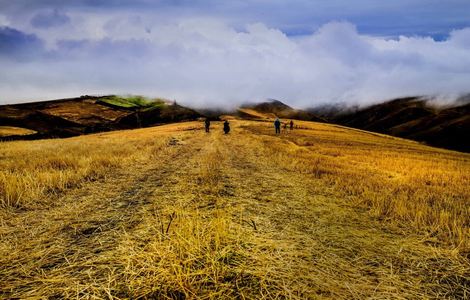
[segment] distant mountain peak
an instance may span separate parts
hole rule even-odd
[[[267,102],[275,104],[279,104],[283,105],[288,106],[288,105],[277,99],[269,98],[264,102]]]
[[[266,108],[270,108],[293,109],[293,108],[279,100],[270,98],[267,98],[267,99],[261,102],[248,102],[241,105],[242,108],[259,108],[261,109]]]
[[[250,106],[252,108],[260,112],[269,113],[275,113],[290,111],[294,111],[294,109],[288,105],[278,100],[274,99],[267,99],[266,101],[254,104]]]
[[[324,120],[309,112],[301,110],[295,109],[286,104],[279,100],[275,99],[267,99],[263,102],[242,105],[239,110],[239,114],[243,117],[252,118],[260,118],[261,116],[266,119],[277,117],[291,119],[296,119],[314,121],[318,121],[323,122]]]

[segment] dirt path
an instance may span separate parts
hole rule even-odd
[[[452,275],[453,262],[425,245],[415,236],[372,217],[365,211],[353,207],[340,197],[332,187],[326,186],[314,176],[294,172],[269,156],[272,145],[282,142],[282,138],[266,134],[255,135],[233,122],[235,128],[229,136],[222,135],[218,124],[209,135],[201,131],[175,134],[160,156],[110,176],[103,182],[89,184],[64,196],[60,201],[61,205],[44,211],[27,212],[8,220],[11,231],[1,233],[9,248],[1,250],[9,256],[2,260],[2,272],[9,276],[0,283],[1,298],[30,296],[100,298],[194,298],[198,297],[301,298],[361,299],[368,298],[444,298],[469,293],[464,290],[453,290],[455,281],[463,278]]]

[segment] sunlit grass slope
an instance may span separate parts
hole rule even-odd
[[[295,122],[298,128],[275,135],[271,123],[231,119],[232,132],[223,136],[221,124],[214,124],[210,134],[204,133],[202,123],[192,122],[128,131],[121,131],[57,140],[6,142],[0,144],[0,298],[195,299],[245,298],[252,299],[386,299],[465,299],[470,295],[469,228],[469,206],[470,155],[428,147],[406,140],[332,125],[307,122]]]
[[[0,126],[0,137],[6,136],[17,135],[28,135],[36,133],[35,131],[29,129],[16,127],[8,126]]]
[[[137,108],[142,109],[148,108],[146,109],[153,108],[162,106],[166,103],[160,99],[148,99],[144,97],[140,96],[126,96],[128,97],[111,95],[106,97],[100,98],[100,101],[116,106],[126,108]]]
[[[84,183],[97,180],[111,174],[113,170],[135,164],[140,160],[150,160],[166,142],[166,138],[170,132],[181,130],[181,128],[193,128],[196,123],[185,123],[185,125],[178,124],[144,130],[125,131],[99,134],[85,138],[81,137],[66,139],[7,142],[1,143],[0,154],[0,204],[6,208],[13,208],[32,209],[55,204],[54,196],[75,187],[79,187]]]
[[[427,229],[432,236],[440,236],[445,240],[452,241],[455,246],[468,246],[470,229],[470,155],[463,153],[432,148],[415,142],[398,138],[334,125],[298,121],[298,125],[301,129],[281,137],[283,141],[271,145],[272,159],[277,159],[279,164],[293,171],[313,175],[329,186],[333,186],[341,196],[359,205],[368,207],[374,215],[397,221],[403,224],[409,224],[418,229]],[[266,133],[270,130],[253,127],[250,132]]]

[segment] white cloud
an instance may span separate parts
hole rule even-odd
[[[393,40],[359,34],[353,24],[344,22],[329,22],[309,36],[289,37],[279,30],[260,23],[249,24],[240,32],[219,19],[189,18],[183,21],[154,20],[148,16],[112,14],[105,16],[74,13],[69,15],[71,21],[62,27],[55,27],[47,31],[30,27],[25,23],[23,30],[33,32],[48,42],[49,49],[56,49],[43,58],[26,62],[3,61],[0,76],[0,103],[28,100],[75,96],[81,94],[132,93],[164,97],[195,105],[234,106],[245,101],[273,98],[284,100],[298,107],[307,107],[326,102],[339,101],[366,103],[401,96],[425,94],[455,95],[469,91],[470,73],[470,28],[453,31],[447,41],[437,42],[430,38],[416,37],[403,37]],[[68,44],[60,41],[69,40]]]
[[[5,15],[0,14],[0,26],[9,26],[10,24],[10,23],[8,19]]]

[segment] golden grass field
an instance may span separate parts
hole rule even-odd
[[[333,125],[298,121],[296,129],[275,136],[271,122],[233,120],[230,135],[223,135],[221,124],[215,123],[210,134],[204,133],[202,123],[190,122],[136,130],[111,132],[65,139],[6,142],[0,144],[0,298],[153,299],[436,299],[469,299],[470,293],[470,155],[426,146],[411,141]]]
[[[16,127],[8,126],[0,126],[0,137],[2,137],[14,135],[28,135],[36,133],[35,131],[28,129]]]

